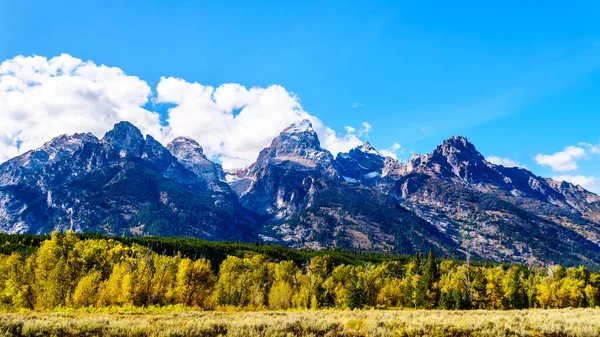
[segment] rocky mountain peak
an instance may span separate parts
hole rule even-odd
[[[308,119],[305,119],[298,122],[296,122],[290,125],[283,130],[282,133],[292,134],[295,133],[314,132],[314,130],[312,124]]]
[[[382,170],[382,177],[389,177],[393,179],[399,179],[403,175],[406,170],[406,166],[396,159],[391,157],[386,157],[384,161],[384,166]]]
[[[483,155],[477,151],[474,145],[465,136],[453,136],[445,140],[430,153],[427,155],[413,155],[406,165],[406,169],[407,173],[414,172],[419,172],[453,179],[457,178],[463,181],[478,181],[492,174],[491,170]]]
[[[186,137],[177,137],[170,142],[167,146],[167,149],[176,157],[181,160],[196,160],[201,157],[202,158],[206,158],[204,154],[202,146],[198,142],[193,139]]]
[[[284,129],[272,142],[270,146],[262,151],[257,161],[259,163],[269,158],[273,158],[278,160],[291,161],[302,163],[309,166],[315,166],[317,161],[325,159],[329,161],[334,159],[329,152],[321,148],[320,142],[317,134],[313,128],[312,123],[308,120],[303,120],[292,124]]]
[[[112,130],[106,133],[102,141],[109,148],[114,152],[116,152],[121,158],[128,157],[138,157],[142,155],[145,143],[145,139],[139,129],[129,122],[123,121],[116,124]]]
[[[361,145],[357,147],[355,148],[365,153],[381,156],[383,156],[367,141]]]
[[[32,151],[33,152],[45,152],[48,156],[48,160],[52,160],[58,155],[62,153],[66,154],[71,155],[76,151],[82,147],[84,143],[97,143],[99,140],[93,134],[89,133],[77,133],[72,135],[66,135],[66,134],[58,136],[47,142],[40,148]]]
[[[52,139],[39,148],[27,152],[19,156],[0,165],[0,185],[5,184],[13,184],[18,182],[27,177],[32,173],[40,170],[46,166],[66,158],[72,157],[74,153],[83,147],[87,143],[98,143],[99,141],[92,133],[78,133],[73,135],[61,135]]]
[[[180,163],[208,185],[209,189],[221,192],[225,190],[221,183],[225,180],[225,173],[220,165],[212,162],[205,156],[201,145],[193,139],[186,137],[177,137],[170,142],[167,146],[167,148],[171,153]]]
[[[353,182],[364,182],[371,181],[375,178],[381,177],[385,159],[368,141],[352,149],[347,153],[341,153],[337,155],[336,162],[340,172],[346,181]]]
[[[464,136],[458,136],[452,136],[444,141],[441,145],[437,147],[435,151],[441,152],[444,156],[457,155],[482,158],[484,157],[478,152],[473,144]]]
[[[77,133],[70,135],[64,134],[56,137],[49,141],[44,144],[41,149],[47,150],[51,149],[62,148],[66,149],[67,148],[79,147],[81,143],[86,142],[96,142],[99,140],[91,133]]]
[[[160,166],[168,166],[172,161],[172,154],[159,142],[154,139],[151,135],[147,135],[143,151],[142,158],[146,158],[156,163],[154,164],[160,163],[159,167]]]

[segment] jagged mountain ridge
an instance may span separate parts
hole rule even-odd
[[[345,180],[351,182],[358,182],[369,185],[382,175],[382,172],[385,165],[385,158],[367,142],[351,150],[347,153],[339,153],[336,158],[341,173]]]
[[[136,127],[126,122],[119,123],[100,140],[90,133],[57,137],[44,145],[0,165],[0,225],[3,231],[15,233],[42,233],[54,230],[92,231],[118,235],[161,235],[192,236],[210,239],[278,242],[289,246],[315,248],[334,247],[411,253],[431,248],[442,254],[459,257],[466,253],[476,257],[508,262],[586,264],[600,264],[600,197],[578,186],[538,177],[523,168],[507,168],[489,163],[464,136],[450,137],[429,154],[413,156],[406,164],[382,155],[368,143],[336,156],[321,147],[317,134],[309,121],[300,121],[289,126],[260,153],[256,162],[244,169],[227,172],[204,155],[201,145],[189,138],[176,138],[165,147],[150,136],[143,137]]]
[[[570,183],[541,178],[522,168],[507,168],[489,163],[465,137],[451,137],[429,154],[412,157],[406,165],[397,166],[397,178],[386,181],[382,185],[387,192],[399,200],[401,204],[433,223],[469,251],[496,260],[511,260],[521,262],[539,262],[540,256],[556,260],[565,259],[573,261],[581,258],[580,254],[584,251],[596,256],[600,227],[596,221],[599,210],[597,204],[598,196]],[[580,191],[574,194],[569,191]]]
[[[264,224],[258,228],[258,235],[262,240],[281,243],[298,248],[318,248],[333,247],[377,250],[401,253],[412,253],[431,248],[452,257],[458,253],[456,244],[443,238],[434,226],[416,216],[385,194],[361,185],[347,182],[349,178],[343,176],[345,170],[329,151],[321,148],[318,136],[309,121],[301,121],[286,128],[273,140],[270,146],[261,151],[256,162],[237,176],[238,180],[231,184],[239,195],[242,205],[261,216]],[[360,158],[361,154],[369,155],[368,159],[377,151],[364,145],[351,154]],[[377,213],[386,214],[385,220]]]
[[[44,233],[54,230],[92,231],[116,235],[170,235],[203,237],[209,239],[234,239],[247,238],[250,231],[246,213],[226,184],[212,183],[227,188],[223,191],[213,188],[209,181],[211,177],[201,176],[188,169],[164,147],[150,136],[143,137],[139,130],[129,122],[120,122],[101,139],[89,134],[57,137],[40,148],[26,153],[0,166],[0,223],[3,231],[11,233]]]

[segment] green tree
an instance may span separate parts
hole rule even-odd
[[[216,299],[218,304],[237,306],[244,307],[248,306],[259,307],[267,305],[268,292],[272,281],[271,273],[270,269],[271,265],[265,261],[265,257],[261,255],[256,255],[251,258],[240,258],[233,256],[228,256],[220,265],[219,277],[216,288]]]
[[[430,250],[421,276],[417,285],[416,294],[416,307],[432,309],[436,307],[438,302],[439,294],[437,287],[437,283],[439,280],[438,266],[432,249]]]
[[[312,258],[305,268],[305,272],[298,278],[299,282],[299,288],[298,293],[294,296],[293,301],[296,307],[303,308],[310,308],[317,309],[319,308],[333,306],[335,301],[331,288],[324,285],[325,281],[329,276],[333,269],[333,262],[331,256],[319,256]]]
[[[213,290],[216,279],[215,275],[213,274],[210,261],[203,259],[193,261],[188,258],[180,259],[177,269],[176,282],[174,293],[175,302],[191,306],[197,306],[206,309],[210,308],[210,297]]]
[[[504,294],[503,299],[503,309],[523,309],[528,307],[528,300],[523,280],[524,275],[520,268],[516,266],[511,266],[502,281],[502,286]]]

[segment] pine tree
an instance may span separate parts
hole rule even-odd
[[[416,294],[417,307],[431,309],[436,307],[439,299],[439,291],[437,288],[437,283],[439,280],[438,266],[432,249],[430,250],[421,276],[417,285]]]
[[[521,272],[518,267],[512,266],[504,277],[502,281],[502,286],[504,294],[503,299],[503,305],[504,309],[522,309],[527,308],[528,301],[523,282]]]

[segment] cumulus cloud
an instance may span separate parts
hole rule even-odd
[[[226,168],[237,167],[249,164],[255,160],[258,153],[263,148],[289,124],[302,119],[310,120],[321,141],[323,147],[335,154],[346,151],[362,143],[359,137],[366,133],[355,134],[356,128],[347,125],[345,135],[339,135],[332,129],[326,126],[316,117],[303,110],[297,97],[281,86],[273,85],[266,88],[249,88],[236,84],[224,84],[216,88],[171,77],[167,78],[163,77],[157,87],[156,103],[176,104],[168,112],[168,128],[169,136],[190,136],[204,146],[209,156],[218,157]]]
[[[585,148],[576,146],[568,146],[562,151],[558,152],[551,155],[546,155],[540,154],[536,155],[535,159],[538,164],[545,166],[550,166],[552,170],[558,172],[563,172],[578,170],[577,161],[587,157],[587,152]]]
[[[399,143],[395,142],[394,142],[390,148],[381,150],[380,153],[385,156],[387,157],[391,157],[395,159],[398,159],[397,152],[401,149],[401,145]]]
[[[211,159],[221,160],[225,167],[235,167],[247,165],[254,161],[261,150],[288,125],[302,119],[309,119],[320,138],[322,146],[335,154],[352,148],[361,144],[360,136],[367,136],[372,126],[365,122],[357,134],[355,127],[346,127],[346,134],[340,135],[316,117],[304,111],[298,98],[281,86],[275,85],[264,88],[247,88],[238,84],[223,84],[216,88],[175,78],[161,78],[155,93],[147,83],[137,77],[126,74],[119,68],[100,65],[64,54],[50,59],[39,56],[27,57],[19,56],[0,63],[0,162],[37,147],[55,136],[80,132],[91,132],[100,138],[119,121],[126,120],[139,127],[144,134],[149,134],[164,144],[175,136],[189,136],[200,142]],[[167,125],[161,126],[159,114],[144,108],[154,95],[154,104],[166,103],[173,104],[166,115]]]
[[[490,156],[486,158],[487,161],[496,165],[500,165],[506,167],[520,167],[524,168],[527,166],[523,165],[522,165],[515,161],[509,158],[505,158],[496,156]]]
[[[148,102],[151,90],[147,83],[134,76],[127,75],[118,68],[97,65],[64,54],[50,59],[39,56],[27,57],[19,56],[0,63],[0,162],[26,151],[40,146],[51,138],[65,133],[88,132],[101,136],[118,121],[127,120],[138,126],[143,132],[151,134],[158,139],[162,139],[162,132],[158,114],[140,108]]]
[[[359,137],[364,137],[368,138],[370,132],[372,128],[372,125],[367,122],[363,122],[362,124],[361,122],[361,129],[358,134]]]
[[[600,193],[600,180],[596,177],[592,176],[574,175],[560,175],[552,178],[558,181],[566,181],[576,185],[579,185],[586,189],[595,193]]]

